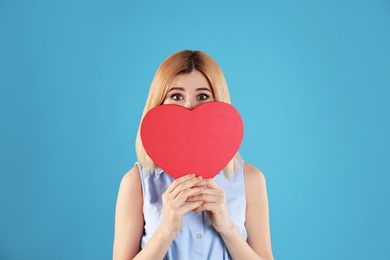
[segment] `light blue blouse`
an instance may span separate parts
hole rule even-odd
[[[206,213],[204,212],[195,212],[190,211],[183,216],[182,229],[172,242],[164,259],[171,260],[208,259],[215,260],[232,259],[219,233],[215,231]],[[143,209],[145,223],[141,246],[143,248],[151,237],[160,224],[162,219],[162,195],[173,181],[173,178],[159,168],[152,172],[148,171],[137,162],[141,178],[144,204]],[[222,171],[213,178],[219,186],[224,190],[229,214],[234,224],[246,241],[247,233],[245,227],[246,200],[244,182],[243,165],[243,161],[239,160],[237,164],[237,169],[232,178],[227,178]]]

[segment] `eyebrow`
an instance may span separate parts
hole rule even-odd
[[[181,87],[171,87],[173,88],[169,89],[168,93],[174,90],[185,91],[185,89]],[[196,91],[209,91],[211,94],[211,90],[207,88],[197,88]]]

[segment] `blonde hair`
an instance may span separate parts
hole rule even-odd
[[[173,80],[178,74],[185,74],[190,73],[194,70],[203,73],[208,80],[212,89],[214,100],[224,102],[230,104],[230,97],[225,79],[222,71],[216,62],[207,54],[201,51],[184,50],[173,54],[166,59],[158,68],[151,84],[149,92],[141,119],[141,122],[148,111],[157,106],[162,104]],[[136,139],[136,153],[140,164],[144,167],[153,172],[158,167],[147,154],[142,144],[139,127]],[[240,158],[240,156],[238,152],[231,161],[224,167],[224,172],[228,177],[232,176],[236,169],[236,160]]]

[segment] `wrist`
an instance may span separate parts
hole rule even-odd
[[[160,225],[160,226],[156,231],[156,233],[159,239],[166,241],[173,241],[178,232],[175,232],[168,228],[164,225]]]
[[[236,230],[236,228],[233,222],[232,222],[230,218],[229,221],[227,224],[220,228],[216,229],[217,232],[221,234],[220,235],[224,237],[225,236],[229,236],[234,234]]]

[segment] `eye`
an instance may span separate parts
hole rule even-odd
[[[209,95],[205,94],[201,94],[199,95],[198,96],[198,100],[207,100],[209,97]]]
[[[183,100],[184,98],[181,94],[175,93],[176,94],[172,94],[171,97],[170,95],[171,99],[176,100]]]

